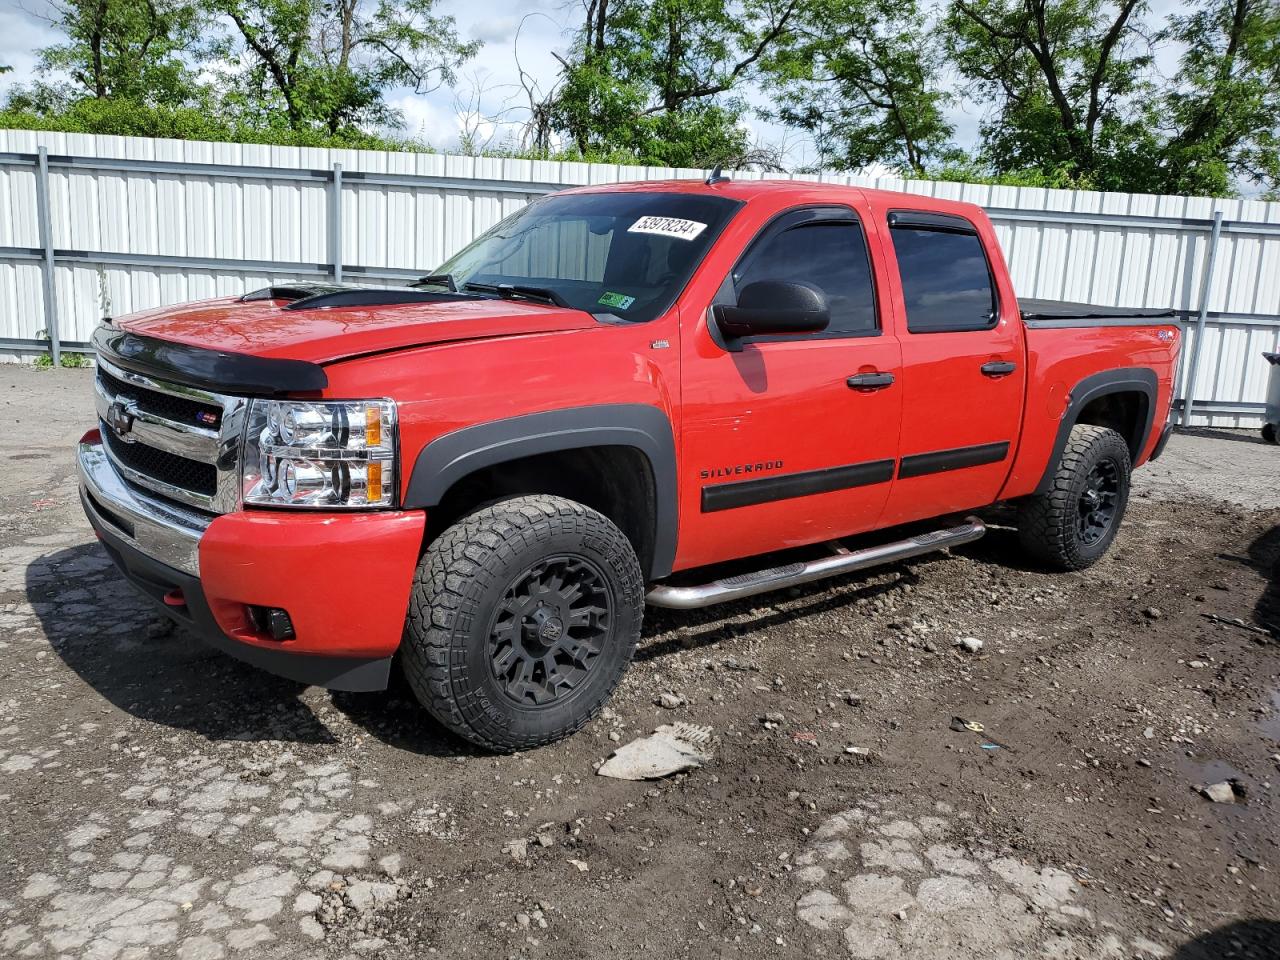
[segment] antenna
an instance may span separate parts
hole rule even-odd
[[[705,185],[713,185],[722,182],[728,182],[732,178],[722,175],[722,165],[717,163],[714,167],[710,175],[705,181]]]

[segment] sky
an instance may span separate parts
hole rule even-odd
[[[520,109],[527,101],[520,86],[521,71],[546,91],[559,72],[553,51],[566,51],[570,32],[580,24],[582,5],[578,0],[439,0],[437,11],[454,16],[461,37],[484,43],[477,57],[463,66],[456,89],[440,89],[421,97],[408,89],[392,91],[387,99],[406,117],[405,133],[446,151],[457,148],[463,135],[470,134],[479,146],[500,146],[525,115]],[[34,79],[38,49],[59,42],[60,34],[44,17],[51,6],[47,0],[0,0],[0,63],[14,66],[13,72],[0,78],[0,97],[10,85]],[[801,166],[813,157],[809,144],[796,134],[753,116],[746,121],[752,137],[764,143],[785,145],[789,167]],[[982,106],[963,100],[952,106],[949,115],[958,145],[967,149],[976,146]],[[1151,23],[1180,5],[1179,0],[1153,0]],[[1171,68],[1176,62],[1176,51],[1164,50],[1158,59],[1162,68]],[[507,125],[493,123],[491,118],[506,118]]]

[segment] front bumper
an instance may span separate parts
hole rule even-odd
[[[385,511],[349,514],[246,510],[214,517],[180,508],[137,492],[120,478],[107,458],[96,430],[81,440],[78,454],[81,500],[88,519],[116,565],[131,583],[175,621],[191,629],[205,642],[261,669],[301,682],[343,690],[385,689],[391,661],[402,636],[413,574],[418,560],[426,518],[422,511]],[[293,622],[295,637],[279,641],[255,627],[248,605],[285,609]]]

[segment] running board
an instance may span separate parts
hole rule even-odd
[[[647,593],[646,602],[655,606],[676,609],[695,609],[910,558],[978,540],[986,531],[985,525],[975,517],[968,517],[963,525],[927,533],[892,543],[851,551],[836,544],[833,556],[807,562],[799,562],[722,579],[696,586],[655,585]]]

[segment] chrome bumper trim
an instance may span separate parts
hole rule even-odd
[[[198,544],[212,518],[152,499],[131,489],[119,475],[109,460],[103,442],[81,442],[78,447],[78,470],[85,508],[92,518],[115,535],[147,556],[192,576],[199,576]]]

